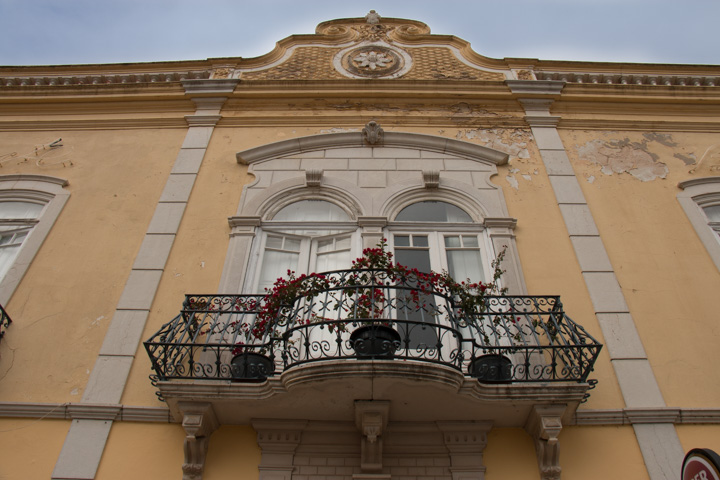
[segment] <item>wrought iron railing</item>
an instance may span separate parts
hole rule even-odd
[[[488,296],[472,311],[461,307],[458,299],[407,279],[389,281],[382,271],[372,271],[358,282],[357,270],[326,273],[323,277],[332,279],[277,308],[272,307],[270,297],[259,295],[187,295],[181,313],[144,343],[158,380],[194,379],[261,380],[301,365],[321,361],[391,359],[444,365],[485,382],[586,382],[602,346],[580,326],[565,314],[558,296]]]
[[[0,340],[5,334],[6,330],[12,322],[11,318],[9,316],[1,304],[0,307]]]

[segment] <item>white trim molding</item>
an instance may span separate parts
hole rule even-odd
[[[711,204],[720,204],[720,176],[716,177],[706,177],[693,179],[678,183],[679,188],[684,189],[677,196],[679,202],[687,215],[687,216],[716,266],[720,271],[720,243],[717,236],[708,224],[708,220],[702,209]]]
[[[69,184],[67,180],[55,177],[39,175],[15,175],[0,176],[0,197],[3,201],[22,200],[29,200],[44,203],[45,207],[31,233],[24,242],[9,271],[0,281],[0,304],[6,305],[27,271],[34,258],[61,212],[71,193],[63,189]]]

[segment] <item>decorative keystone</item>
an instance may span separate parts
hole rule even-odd
[[[321,185],[321,181],[323,176],[323,170],[312,169],[310,170],[306,170],[305,175],[306,173],[306,187],[318,187]]]
[[[362,131],[363,138],[365,142],[369,145],[377,145],[382,144],[384,137],[384,131],[379,124],[374,121],[370,121],[365,126]]]
[[[424,188],[429,189],[435,189],[439,188],[440,178],[440,172],[435,170],[431,171],[422,171],[424,186]]]

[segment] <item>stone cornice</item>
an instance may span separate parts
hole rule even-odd
[[[529,95],[556,96],[560,95],[566,82],[553,80],[547,79],[549,80],[506,80],[505,82],[513,94],[520,95]]]
[[[637,408],[590,410],[577,410],[570,425],[618,425],[652,423],[693,424],[720,424],[720,409],[700,408],[656,407],[652,408]]]
[[[621,85],[647,85],[710,87],[720,86],[720,75],[695,75],[681,74],[677,75],[667,74],[632,74],[610,73],[588,73],[558,72],[534,72],[537,79],[544,81],[558,81],[566,83],[575,83]]]
[[[168,408],[139,406],[68,403],[46,403],[0,402],[0,418],[62,419],[66,420],[77,419],[89,419],[140,422],[175,423]],[[576,411],[568,425],[594,425],[598,426],[621,425],[629,425],[637,423],[707,424],[720,424],[720,409],[713,408],[675,407],[655,407],[657,408],[607,409],[584,409]]]
[[[211,71],[205,70],[198,70],[196,71],[117,74],[57,75],[37,75],[21,76],[7,75],[0,72],[0,91],[5,87],[23,87],[27,88],[84,85],[132,85],[152,83],[163,83],[182,82],[186,80],[198,80],[210,78]]]
[[[373,148],[366,145],[361,132],[313,135],[273,143],[239,152],[236,156],[238,163],[248,164],[285,155],[327,148],[354,147]],[[508,162],[508,154],[478,145],[443,137],[409,133],[395,132],[385,132],[382,147],[402,147],[417,148],[442,153],[483,160],[496,165],[502,165]]]

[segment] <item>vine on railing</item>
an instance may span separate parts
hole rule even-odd
[[[292,271],[277,280],[267,295],[187,295],[180,315],[167,324],[145,344],[158,380],[182,378],[263,380],[267,377],[305,363],[354,358],[374,360],[398,359],[445,365],[486,382],[511,382],[586,381],[602,346],[564,314],[559,298],[552,296],[508,296],[498,287],[504,250],[493,263],[493,282],[457,282],[447,273],[423,272],[394,263],[384,240],[375,248],[366,249],[350,269],[296,276]]]

